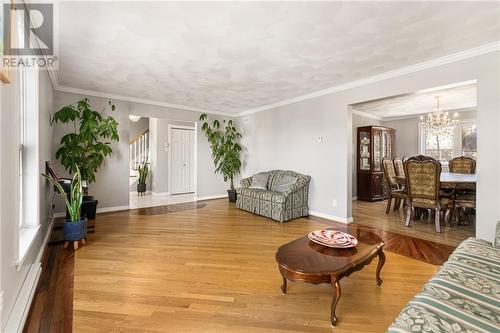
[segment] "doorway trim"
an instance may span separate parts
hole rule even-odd
[[[194,192],[195,199],[197,196],[197,176],[198,172],[197,167],[197,135],[198,137],[197,130],[197,124],[195,121],[194,126],[176,125],[168,124],[167,146],[168,170],[167,169],[168,179],[168,193],[173,196],[172,187],[172,177],[171,173],[172,167],[171,144],[172,140],[171,133],[172,135],[172,129],[177,129],[194,130]]]

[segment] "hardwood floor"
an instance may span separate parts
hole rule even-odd
[[[469,225],[455,225],[451,227],[445,226],[443,221],[441,225],[441,233],[436,233],[434,223],[432,219],[420,219],[411,222],[410,227],[405,227],[404,222],[405,213],[402,207],[397,211],[390,210],[389,214],[385,214],[386,201],[373,202],[353,201],[352,207],[354,223],[389,231],[397,234],[409,236],[455,247],[459,245],[464,239],[475,236],[475,221],[474,216],[468,216]]]
[[[120,331],[129,332],[331,332],[329,317],[331,290],[329,285],[313,285],[290,282],[288,295],[282,295],[280,288],[281,280],[275,260],[275,252],[278,246],[323,226],[319,219],[299,219],[282,224],[238,210],[225,200],[212,200],[203,207],[157,215],[140,215],[129,212],[111,213],[98,216],[98,232],[88,237],[87,244],[76,252],[74,280],[73,332],[81,333]],[[387,261],[382,273],[384,284],[380,289],[375,286],[376,261],[342,281],[342,298],[337,309],[339,320],[335,332],[383,332],[405,304],[422,286],[436,270],[435,266],[387,251]]]
[[[72,331],[73,297],[74,252],[69,249],[64,249],[62,243],[57,244],[49,244],[42,259],[42,273],[39,282],[24,329],[23,333],[46,333],[44,332],[64,333]]]

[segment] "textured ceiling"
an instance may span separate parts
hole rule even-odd
[[[302,2],[200,2],[169,3],[163,2],[60,2],[59,49],[60,59],[58,77],[59,85],[76,88],[182,105],[220,112],[235,113],[270,104],[294,97],[492,42],[500,39],[500,3],[444,2],[371,2],[326,2],[320,3]]]
[[[477,92],[475,84],[469,84],[456,87],[441,89],[432,89],[432,91],[420,92],[405,95],[386,98],[360,103],[353,105],[353,110],[362,112],[376,117],[385,120],[392,118],[427,113],[434,111],[436,107],[436,97],[440,96],[440,104],[441,108],[452,112],[457,111],[469,111],[475,109],[477,105]]]

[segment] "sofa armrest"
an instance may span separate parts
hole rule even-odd
[[[253,177],[247,177],[249,178],[245,178],[241,179],[240,184],[241,188],[249,188],[251,184],[252,178]]]
[[[309,186],[310,178],[302,178],[300,179],[289,187],[283,194],[286,197],[290,196],[293,193],[298,191],[307,186]]]
[[[500,221],[498,221],[496,227],[495,238],[493,244],[494,246],[499,247],[500,247]]]

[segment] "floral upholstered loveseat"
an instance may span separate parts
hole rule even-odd
[[[447,261],[433,277],[413,299],[407,305],[395,320],[388,330],[389,333],[428,332],[436,333],[445,332],[500,332],[500,221],[497,225],[496,238],[494,244],[474,238],[470,238],[461,243]]]
[[[308,216],[309,212],[308,207],[308,194],[311,177],[289,170],[275,170],[267,172],[269,173],[267,184],[265,189],[250,188],[252,181],[252,177],[241,179],[241,188],[237,188],[237,197],[236,206],[241,209],[276,220],[276,221],[283,222],[304,216]],[[289,185],[281,192],[277,191],[280,179],[285,176],[296,178],[296,181]]]

